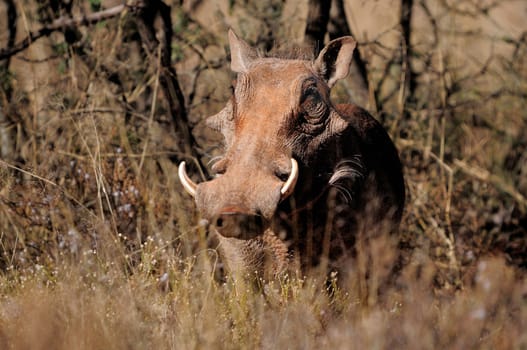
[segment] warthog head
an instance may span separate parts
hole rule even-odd
[[[368,131],[368,124],[362,130],[358,124],[365,122],[377,128],[378,124],[362,110],[349,105],[340,111],[330,102],[330,89],[338,80],[347,76],[356,42],[349,36],[330,41],[314,61],[298,59],[284,59],[260,56],[256,51],[230,31],[231,68],[237,75],[233,96],[219,113],[208,119],[208,125],[224,134],[226,146],[225,155],[211,167],[217,175],[213,180],[195,184],[187,175],[184,161],[179,166],[179,176],[185,188],[195,199],[199,212],[218,236],[224,257],[230,269],[251,265],[271,264],[275,270],[284,267],[287,251],[286,245],[277,236],[275,225],[279,220],[286,221],[293,209],[287,198],[292,195],[296,207],[301,206],[312,215],[321,216],[314,211],[327,209],[317,208],[317,200],[324,197],[328,187],[344,177],[355,182],[345,191],[350,197],[358,183],[362,184],[377,169],[368,170],[369,162],[363,163],[364,154],[361,139]],[[387,157],[393,157],[394,148],[387,149]],[[391,141],[383,139],[378,143],[388,143],[393,148]],[[351,121],[349,114],[356,113],[357,117]],[[297,233],[296,239],[302,240],[302,233]],[[357,203],[350,203],[349,207],[355,207]]]

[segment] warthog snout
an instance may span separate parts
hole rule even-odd
[[[286,171],[265,171],[265,167],[255,166],[248,169],[246,167],[225,173],[214,180],[196,184],[189,178],[186,172],[186,165],[183,161],[179,167],[179,176],[185,189],[194,197],[201,214],[218,233],[225,237],[233,237],[241,239],[249,239],[262,235],[269,226],[270,222],[279,203],[290,195],[294,189],[298,176],[298,166],[296,161],[291,158],[290,165]]]
[[[265,220],[261,215],[248,213],[244,213],[240,211],[233,211],[230,209],[225,211],[216,217],[214,221],[214,227],[218,233],[225,237],[232,237],[242,239],[251,239],[263,234],[263,233],[268,225]]]

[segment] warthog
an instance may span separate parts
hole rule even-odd
[[[293,266],[311,266],[330,262],[330,266],[340,266],[351,255],[358,229],[370,232],[397,227],[400,221],[405,199],[405,190],[401,164],[395,146],[383,128],[368,112],[353,104],[333,105],[330,99],[330,90],[338,80],[347,77],[356,43],[352,37],[344,37],[331,41],[315,59],[264,57],[229,30],[231,54],[231,69],[238,74],[232,97],[221,111],[207,120],[208,125],[224,134],[226,148],[224,156],[212,165],[212,170],[218,175],[213,179],[196,185],[187,175],[184,161],[179,165],[179,176],[184,187],[194,198],[200,214],[210,226],[210,234],[216,237],[223,262],[230,271],[260,274],[269,278]]]

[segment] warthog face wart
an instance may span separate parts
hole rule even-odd
[[[184,161],[179,168],[179,176],[185,189],[194,197],[200,214],[210,224],[212,234],[217,237],[224,262],[230,270],[256,272],[273,275],[285,269],[294,255],[302,265],[317,264],[323,254],[330,259],[341,259],[353,245],[357,223],[367,215],[375,222],[387,221],[398,224],[404,203],[404,185],[400,163],[395,147],[381,126],[365,111],[354,105],[333,105],[330,100],[330,90],[338,80],[347,76],[355,44],[352,37],[344,37],[331,41],[314,61],[268,57],[260,57],[256,51],[230,31],[231,69],[238,74],[233,96],[219,113],[208,119],[208,125],[224,134],[226,147],[224,156],[213,165],[212,169],[218,176],[211,180],[196,185],[187,175]]]

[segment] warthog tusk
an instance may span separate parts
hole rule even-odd
[[[178,169],[178,175],[181,182],[184,188],[192,197],[196,197],[196,190],[197,186],[188,176],[186,172],[186,166],[184,161],[182,161],[179,166]]]
[[[298,178],[298,166],[297,161],[293,158],[291,158],[291,166],[292,164],[291,172],[288,178],[284,184],[281,189],[281,195],[282,199],[283,199],[289,196],[293,191],[296,184],[296,182]]]

